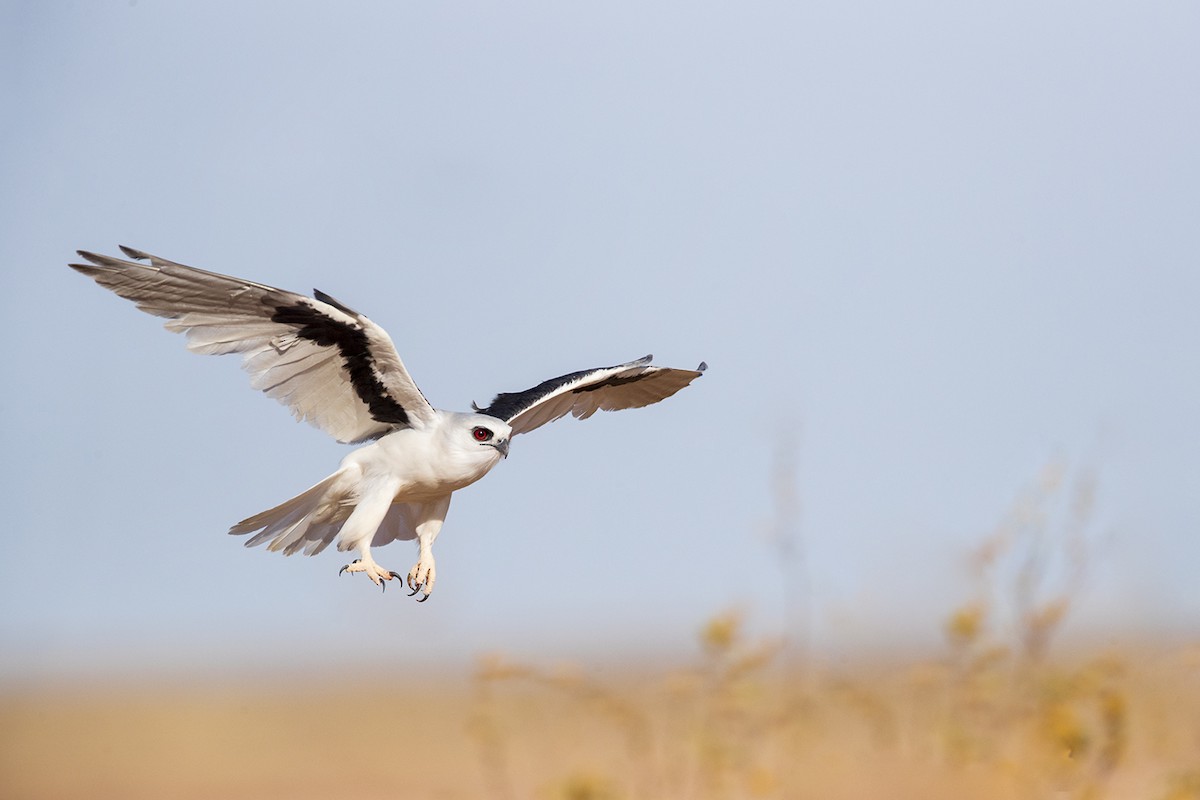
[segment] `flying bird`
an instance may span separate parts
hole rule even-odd
[[[338,551],[357,551],[357,557],[339,572],[362,573],[383,589],[391,579],[406,580],[411,595],[427,601],[437,579],[432,547],[442,528],[453,493],[479,480],[508,455],[512,438],[569,414],[584,420],[597,412],[643,407],[668,398],[703,374],[705,363],[692,370],[653,366],[650,356],[614,366],[581,370],[556,377],[523,391],[497,394],[489,406],[462,413],[433,408],[410,376],[387,332],[368,318],[317,289],[311,297],[187,266],[121,245],[128,260],[78,250],[85,263],[68,265],[155,316],[167,318],[166,329],[186,334],[188,350],[206,355],[240,354],[253,386],[290,408],[296,418],[311,423],[343,443],[365,445],[348,454],[334,473],[287,501],[235,524],[228,533],[251,536],[245,546],[267,545],[270,551],[316,555],[336,540]],[[398,540],[417,540],[418,559],[405,578],[375,562],[371,549]]]

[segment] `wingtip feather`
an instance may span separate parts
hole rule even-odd
[[[313,292],[314,298],[335,308],[351,316],[357,317],[362,315],[358,312],[352,309],[331,296],[314,287]]]
[[[119,249],[126,255],[131,258],[137,260],[147,260],[152,259],[150,255],[144,252],[128,246],[122,245],[118,245]]]

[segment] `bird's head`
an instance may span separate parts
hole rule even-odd
[[[467,414],[462,417],[457,435],[463,438],[457,444],[477,452],[482,452],[494,457],[493,451],[501,457],[507,458],[512,431],[511,427],[501,419],[481,414]]]

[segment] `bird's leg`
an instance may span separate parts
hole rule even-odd
[[[424,602],[431,594],[436,577],[435,563],[430,546],[422,540],[419,544],[419,554],[417,563],[411,569],[407,577],[407,583],[411,591],[410,596],[415,595],[419,592],[423,592],[422,597],[418,598],[418,602]]]
[[[384,581],[399,579],[400,575],[377,564],[371,556],[371,543],[394,497],[395,489],[390,486],[372,487],[373,491],[365,492],[339,532],[339,550],[357,548],[360,557],[341,568],[340,572],[365,572],[371,581],[382,588],[386,588]]]
[[[435,563],[432,552],[432,545],[441,529],[449,505],[450,495],[424,505],[418,509],[419,520],[415,526],[419,550],[417,562],[407,575],[407,583],[411,591],[410,596],[423,593],[417,602],[423,602],[428,599],[432,592],[436,577]]]
[[[339,571],[339,575],[345,572],[365,572],[370,579],[382,589],[386,589],[385,581],[393,579],[402,579],[398,573],[383,568],[374,561],[370,554],[370,546],[365,544],[359,547],[360,557],[352,562],[343,566]]]

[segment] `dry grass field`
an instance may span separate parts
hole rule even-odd
[[[1088,571],[1092,482],[1086,475],[1069,488],[1060,468],[1051,468],[1028,489],[969,560],[976,584],[972,597],[945,616],[943,649],[928,659],[861,662],[837,670],[805,656],[797,645],[748,639],[738,613],[723,614],[699,626],[696,656],[680,664],[648,668],[553,666],[496,655],[481,658],[473,671],[422,679],[400,670],[348,687],[338,676],[180,684],[50,687],[0,693],[0,799],[139,798],[404,798],[517,800],[739,800],[743,798],[1052,800],[1200,800],[1200,642],[1061,653],[1054,645]],[[794,551],[788,497],[782,493],[777,531],[781,560]]]
[[[851,674],[788,665],[776,645],[742,642],[737,615],[713,619],[700,633],[705,655],[685,668],[608,674],[602,682],[575,668],[542,669],[496,657],[482,659],[473,678],[419,682],[381,675],[368,689],[332,690],[327,682],[119,688],[8,694],[0,705],[0,798],[538,798],[571,800],[757,798],[1146,798],[1153,800],[1200,798],[1200,649],[1132,650],[1062,663],[1025,661],[1019,654],[953,645],[947,658],[923,663],[876,664]]]

